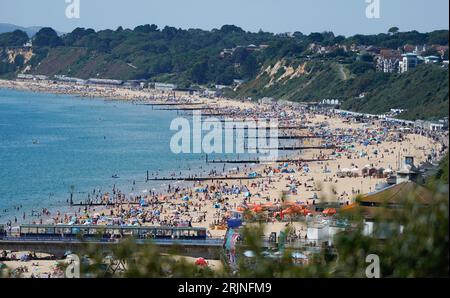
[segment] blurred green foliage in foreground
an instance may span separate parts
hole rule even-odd
[[[375,254],[379,256],[381,277],[449,277],[449,271],[449,203],[447,186],[447,192],[434,192],[434,203],[427,207],[421,207],[414,203],[414,192],[406,200],[404,208],[394,211],[392,216],[388,219],[381,214],[376,220],[383,221],[388,221],[395,226],[404,226],[403,232],[393,231],[386,240],[379,240],[363,235],[362,219],[356,221],[352,229],[337,236],[335,240],[333,252],[325,250],[309,259],[309,265],[296,265],[292,262],[291,253],[287,248],[283,257],[279,259],[275,259],[264,257],[260,242],[264,227],[244,228],[243,232],[244,246],[238,249],[237,255],[242,255],[238,259],[236,268],[230,268],[225,260],[225,254],[222,261],[224,267],[213,271],[207,267],[203,268],[187,262],[182,259],[176,260],[168,256],[161,256],[156,247],[151,245],[144,247],[138,246],[132,242],[125,242],[114,251],[113,258],[122,262],[127,270],[118,270],[113,274],[107,268],[97,265],[104,263],[104,256],[99,255],[95,248],[87,248],[87,255],[91,257],[94,262],[86,269],[90,276],[141,277],[252,277],[351,277],[364,278],[367,266],[366,257],[370,254]],[[243,256],[242,251],[250,250],[254,252],[254,257],[248,258]]]

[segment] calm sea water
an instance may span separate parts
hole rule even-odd
[[[39,210],[45,207],[56,209],[66,207],[72,185],[74,189],[74,201],[84,201],[94,188],[110,191],[114,184],[126,193],[140,194],[148,190],[165,188],[166,186],[145,181],[146,171],[159,172],[159,176],[182,172],[183,176],[193,172],[199,174],[206,170],[205,156],[200,154],[176,155],[170,151],[170,140],[174,132],[169,129],[172,119],[178,115],[174,111],[154,111],[151,107],[116,101],[84,99],[72,96],[44,94],[0,89],[0,223],[13,216],[21,216],[25,210],[28,216],[32,210]],[[24,207],[18,212],[13,208],[20,205]],[[113,174],[119,175],[119,179],[112,179]],[[218,165],[218,170],[222,170],[222,165]],[[133,188],[133,181],[137,182]]]

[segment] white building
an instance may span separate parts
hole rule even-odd
[[[377,60],[377,71],[383,72],[386,73],[394,73],[398,71],[399,67],[400,60],[397,58],[387,58],[379,56]]]
[[[403,165],[401,169],[397,171],[397,184],[401,184],[402,183],[411,181],[416,182],[419,175],[419,170],[415,167],[414,162],[414,157],[412,156],[405,156],[404,159]]]
[[[259,100],[260,105],[261,104],[271,104],[277,101],[276,100],[276,99],[268,97],[265,97]]]
[[[315,245],[320,245],[325,242],[328,242],[328,245],[332,245],[333,243],[334,236],[340,232],[344,231],[346,229],[346,225],[343,223],[339,223],[333,219],[323,218],[314,218],[313,221],[308,223],[307,230],[307,243]]]
[[[80,84],[86,84],[86,80],[80,79],[81,78],[72,77],[68,77],[64,75],[55,75],[54,77],[59,81],[71,83]]]
[[[114,85],[118,86],[123,84],[124,83],[123,80],[104,79],[95,78],[89,78],[87,82],[88,84],[101,85]]]
[[[424,57],[424,60],[425,64],[430,64],[439,63],[440,61],[440,57],[436,56],[426,56],[428,57]]]
[[[155,84],[154,82],[154,89],[161,91],[172,91],[177,88],[177,85],[173,84],[164,83],[160,83],[156,82]]]
[[[22,80],[30,80],[39,81],[37,80],[43,81],[48,80],[48,77],[45,75],[40,75],[22,74],[18,74],[17,77],[17,79]]]
[[[400,73],[404,73],[418,66],[418,56],[415,54],[412,53],[402,54],[402,61],[399,62],[399,71]]]

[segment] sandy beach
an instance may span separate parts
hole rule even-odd
[[[416,130],[405,130],[378,120],[358,122],[348,117],[330,112],[314,112],[288,106],[269,104],[259,104],[222,98],[209,99],[183,93],[164,93],[153,90],[135,90],[101,86],[89,87],[72,84],[55,84],[47,82],[24,82],[0,80],[0,88],[8,88],[38,92],[42,92],[138,102],[182,103],[188,106],[193,103],[200,103],[214,111],[227,112],[233,119],[280,117],[280,125],[305,125],[309,129],[305,131],[290,131],[291,135],[318,134],[322,139],[304,140],[303,145],[322,145],[327,142],[339,145],[338,149],[304,150],[298,155],[289,158],[313,159],[318,161],[304,162],[270,163],[250,166],[238,165],[239,169],[231,173],[222,173],[216,176],[230,175],[236,177],[246,176],[255,171],[260,178],[249,180],[219,180],[194,183],[193,187],[178,189],[173,184],[170,192],[130,198],[116,190],[102,196],[102,200],[114,200],[121,203],[111,207],[81,208],[74,215],[48,214],[45,221],[55,223],[77,223],[82,224],[87,221],[97,224],[107,224],[117,220],[123,224],[156,225],[180,225],[188,223],[193,226],[207,227],[211,237],[223,237],[226,229],[226,219],[234,212],[246,209],[253,210],[257,205],[264,206],[266,224],[266,234],[282,231],[290,220],[278,220],[270,209],[283,209],[286,205],[295,203],[306,207],[310,213],[315,213],[313,206],[325,202],[331,202],[343,206],[353,203],[356,196],[376,191],[378,185],[385,183],[387,175],[401,168],[405,156],[413,156],[416,166],[431,159],[438,160],[444,155],[444,144],[439,140],[440,135]],[[292,223],[300,237],[305,231],[306,223],[300,220]],[[126,204],[146,199],[147,207]],[[364,174],[364,170],[376,169],[380,174]]]

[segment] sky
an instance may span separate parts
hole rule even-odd
[[[208,30],[220,27],[225,24],[234,24],[248,31],[256,32],[260,30],[276,33],[300,31],[305,34],[313,32],[333,31],[334,33],[347,36],[357,34],[372,34],[386,32],[391,26],[397,26],[402,31],[416,30],[422,32],[427,32],[438,29],[449,29],[449,0],[443,0],[37,0],[0,0],[0,23],[10,23],[21,26],[49,26],[59,31],[69,32],[78,27],[92,28],[96,30],[105,29],[115,29],[119,26],[131,29],[138,25],[147,24],[155,24],[162,28],[167,25],[179,28],[199,28]],[[67,18],[66,14],[67,2],[80,1],[79,18]],[[379,2],[379,18],[367,18],[366,11],[368,6],[373,7]],[[372,12],[378,12],[373,8]]]

